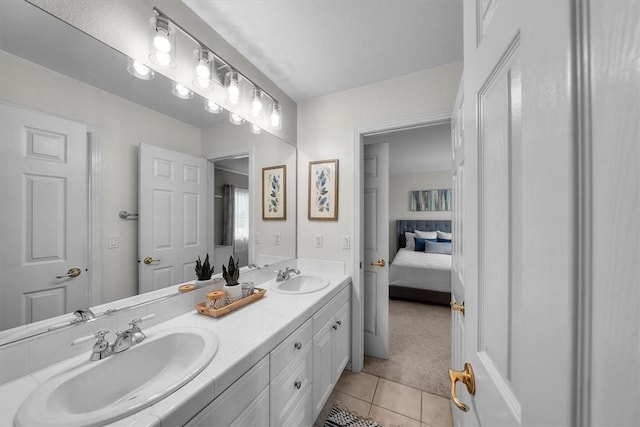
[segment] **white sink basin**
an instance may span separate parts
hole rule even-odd
[[[290,278],[290,279],[280,282],[274,282],[272,288],[274,291],[286,294],[300,294],[316,292],[327,287],[331,282],[327,279],[316,276],[304,275],[298,275]]]
[[[99,361],[88,360],[55,375],[46,381],[31,394],[20,407],[14,420],[17,426],[47,425],[52,426],[79,426],[102,425],[118,420],[153,404],[167,396],[189,381],[208,365],[217,352],[218,340],[212,332],[204,329],[184,327],[167,330],[148,335],[145,341],[122,352]]]

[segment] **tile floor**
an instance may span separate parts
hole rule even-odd
[[[386,427],[452,427],[452,418],[449,400],[402,384],[386,380],[367,373],[352,373],[348,371],[344,371],[321,413],[313,426],[322,427],[329,412],[334,403],[359,415],[376,421]]]

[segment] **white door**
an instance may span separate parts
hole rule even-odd
[[[388,231],[389,169],[389,148],[388,143],[364,145],[364,287],[364,354],[384,359],[388,359],[388,246],[389,235]]]
[[[453,191],[452,236],[452,253],[451,326],[452,337],[451,348],[451,366],[460,367],[464,365],[464,332],[465,280],[463,244],[464,228],[463,229],[464,201],[463,186],[465,170],[464,155],[464,133],[463,106],[464,102],[463,89],[463,82],[461,79],[452,114],[451,125],[453,167],[453,177],[452,181]],[[462,419],[465,413],[457,410],[452,405],[453,413],[453,422],[456,427],[463,425]],[[460,388],[458,392],[459,398],[465,401],[469,400],[464,388]]]
[[[469,416],[463,418],[463,424],[498,425],[571,425],[573,393],[573,334],[575,274],[575,173],[571,65],[571,3],[567,1],[544,2],[524,1],[465,1],[464,6],[464,125],[463,230],[462,246],[465,284],[464,361],[470,363],[475,375],[475,395],[462,394],[465,386],[458,382],[456,389],[461,401],[470,409]]]
[[[208,238],[207,209],[207,160],[145,144],[140,144],[139,161],[139,292],[142,293],[189,281],[195,279],[195,260],[198,255],[203,261],[207,252]],[[213,262],[213,253],[210,253],[210,261]]]
[[[12,207],[3,210],[3,216],[0,220],[0,259],[2,276],[0,280],[0,329],[5,329],[63,314],[88,305],[88,284],[86,270],[88,265],[87,236],[88,225],[87,210],[87,189],[88,181],[87,158],[87,130],[85,125],[38,112],[0,103],[0,199],[3,205]],[[72,275],[66,276],[73,268]]]

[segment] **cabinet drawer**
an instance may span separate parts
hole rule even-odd
[[[326,323],[330,321],[344,303],[350,299],[351,286],[347,286],[341,291],[313,316],[313,336],[320,331]]]
[[[249,405],[236,419],[229,427],[263,427],[269,425],[269,387],[267,386]]]
[[[302,351],[309,347],[312,335],[312,324],[311,320],[307,321],[277,346],[270,354],[270,375],[271,379],[275,378],[283,369],[291,363],[296,356],[300,355]]]
[[[311,418],[312,413],[311,408],[311,401],[310,390],[307,390],[298,403],[293,409],[284,423],[280,424],[283,427],[292,427],[311,426],[315,420]]]
[[[312,359],[311,344],[302,349],[300,356],[295,359],[293,364],[288,366],[270,385],[271,415],[271,424],[275,426],[281,426],[288,417],[291,412],[304,396],[310,397],[310,393],[305,393],[311,388],[312,374]]]

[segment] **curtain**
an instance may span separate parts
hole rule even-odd
[[[235,214],[235,186],[226,184],[223,187],[223,223],[222,244],[228,246],[232,246],[234,242]]]

